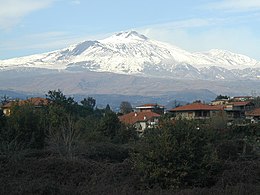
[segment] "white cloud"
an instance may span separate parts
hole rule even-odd
[[[206,5],[207,8],[214,9],[219,9],[229,11],[246,11],[259,10],[260,8],[260,0],[220,0],[222,1],[217,1]]]
[[[11,28],[15,25],[18,24],[21,19],[28,14],[34,11],[45,8],[51,5],[55,0],[6,0],[0,0],[0,29],[7,29]]]

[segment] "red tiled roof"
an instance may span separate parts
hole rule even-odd
[[[126,114],[122,116],[119,116],[119,120],[124,123],[127,124],[135,124],[137,122],[143,121],[147,121],[151,119],[156,117],[160,117],[160,115],[156,113],[152,112],[132,112],[127,114]]]
[[[43,105],[48,105],[50,101],[48,99],[44,98],[37,97],[35,98],[31,98],[27,100],[25,100],[25,104],[26,102],[31,103],[36,106]]]
[[[9,108],[17,102],[9,102],[5,104],[1,107],[4,108]]]
[[[247,114],[245,115],[250,116],[260,116],[260,108],[257,108],[251,111],[245,113]]]
[[[190,104],[178,107],[175,108],[170,110],[171,111],[189,111],[204,110],[223,110],[223,105],[210,105],[199,103],[194,103]]]
[[[251,103],[250,101],[241,101],[237,102],[230,102],[229,104],[233,105],[234,106],[245,106]]]
[[[26,100],[14,101],[12,101],[2,106],[2,108],[9,108],[13,106],[14,105],[20,105],[18,106],[24,105],[28,103],[33,104],[35,106],[47,105],[49,104],[49,100],[45,98],[36,97],[34,98],[30,98]]]

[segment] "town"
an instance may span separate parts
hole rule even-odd
[[[211,119],[219,119],[219,123],[223,123],[220,125],[230,125],[234,124],[239,125],[244,125],[254,123],[258,123],[260,120],[260,97],[246,96],[239,96],[231,97],[219,95],[213,100],[209,103],[205,103],[200,100],[195,101],[191,103],[184,105],[176,105],[176,107],[168,110],[166,110],[164,106],[156,103],[152,103],[140,105],[133,108],[129,102],[122,102],[120,107],[120,111],[117,113],[120,121],[125,124],[133,126],[140,135],[147,129],[156,127],[159,123],[161,117],[165,115],[170,116],[171,120],[195,120],[204,122]],[[19,105],[32,104],[35,108],[39,108],[43,106],[46,106],[52,102],[46,98],[35,97],[33,98],[29,98],[25,100],[8,100],[2,101],[1,108],[5,116],[10,116],[12,107]],[[126,103],[126,108],[122,104]]]

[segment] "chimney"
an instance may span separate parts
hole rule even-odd
[[[148,119],[146,118],[148,117],[144,116],[144,120]]]
[[[134,115],[136,118],[137,114],[136,111]]]

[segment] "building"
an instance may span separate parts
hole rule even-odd
[[[233,119],[245,118],[245,112],[252,110],[254,108],[254,104],[250,101],[239,101],[237,102],[231,102],[227,104],[226,104],[224,109],[227,114],[228,118],[232,120]]]
[[[174,118],[177,119],[199,120],[203,120],[208,119],[216,115],[218,112],[223,111],[224,107],[220,105],[217,106],[204,104],[200,102],[195,102],[197,103],[194,103],[182,106],[169,110],[169,112],[174,114]]]
[[[260,120],[260,108],[255,108],[257,109],[254,109],[250,111],[248,111],[245,113],[246,119],[249,119],[251,123],[258,123]]]
[[[252,96],[236,96],[231,99],[232,102],[239,101],[251,101],[255,98]]]
[[[228,103],[229,101],[229,99],[218,99],[220,100],[215,100],[211,101],[211,105],[224,105]]]
[[[137,106],[135,110],[137,111],[135,112],[152,112],[162,115],[160,114],[164,114],[164,106],[163,106],[156,104],[146,104],[138,106]]]
[[[133,112],[120,116],[119,115],[119,119],[122,123],[134,126],[139,133],[143,133],[145,129],[150,128],[152,128],[157,126],[159,121],[160,115],[157,113],[149,111],[144,111],[146,112]]]
[[[34,98],[30,98],[26,100],[23,100],[11,101],[4,105],[2,107],[3,112],[5,116],[10,116],[12,107],[15,106],[21,106],[23,105],[30,104],[34,105],[35,108],[38,108],[49,104],[49,100],[45,98],[36,97]]]

